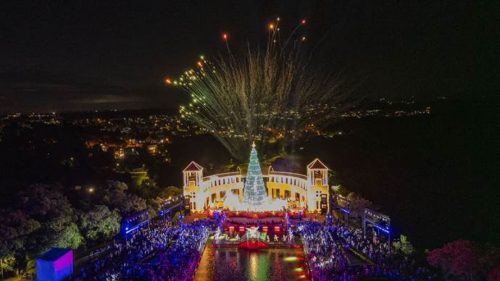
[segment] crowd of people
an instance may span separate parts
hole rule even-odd
[[[75,273],[74,280],[191,280],[198,264],[202,250],[211,232],[215,232],[216,242],[222,234],[225,217],[223,216],[215,220],[200,220],[187,224],[181,223],[174,225],[169,221],[157,220],[129,235],[93,252],[89,260],[79,267]],[[395,251],[386,239],[373,234],[365,236],[360,228],[345,225],[339,222],[322,224],[314,221],[299,221],[293,234],[290,228],[279,236],[275,234],[271,237],[266,235],[269,242],[278,241],[291,242],[300,236],[314,280],[357,280],[362,277],[380,277],[389,280],[436,280],[435,275],[425,267],[418,266],[413,257]],[[246,235],[251,235],[247,228]]]
[[[200,255],[200,251],[208,238],[210,230],[214,227],[213,223],[207,220],[202,220],[188,224],[173,225],[169,222],[159,220],[137,231],[124,239],[116,240],[110,245],[101,250],[75,272],[74,280],[188,280],[193,273]],[[193,269],[188,270],[189,266]]]
[[[192,280],[204,246],[205,245],[210,233],[217,225],[208,220],[203,220],[180,226],[179,235],[160,252],[158,256],[150,262],[142,267],[143,271],[137,277],[147,280],[177,280],[181,281],[188,280]]]
[[[413,256],[406,256],[393,250],[389,242],[376,235],[370,235],[364,236],[362,229],[337,223],[326,225],[316,222],[306,221],[299,223],[297,230],[302,239],[312,274],[316,280],[357,280],[362,277],[379,277],[391,280],[436,280],[435,274],[425,267],[418,266]]]

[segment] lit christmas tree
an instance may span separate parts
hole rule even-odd
[[[252,209],[255,206],[259,206],[265,203],[267,199],[266,189],[265,188],[262,173],[257,154],[255,147],[255,143],[253,143],[249,161],[244,189],[244,202],[248,204],[248,207]]]

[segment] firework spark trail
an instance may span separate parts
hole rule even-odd
[[[279,18],[268,25],[269,32],[267,45],[264,52],[249,45],[246,51],[237,56],[232,53],[228,43],[229,34],[225,33],[221,34],[227,48],[227,55],[221,55],[212,61],[208,60],[201,56],[196,68],[187,71],[173,82],[167,78],[168,84],[181,87],[192,97],[189,104],[180,108],[181,117],[193,121],[216,137],[236,159],[245,159],[251,142],[255,140],[260,144],[258,149],[263,150],[269,143],[278,141],[280,145],[284,146],[305,135],[308,129],[322,127],[336,119],[340,101],[349,96],[342,88],[342,81],[329,72],[320,71],[311,64],[312,54],[303,51],[302,46],[307,38],[300,33],[305,20],[301,21],[284,43],[280,43],[280,22]]]

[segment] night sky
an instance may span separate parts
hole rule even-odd
[[[14,112],[141,108],[175,108],[182,100],[183,94],[166,87],[162,82],[166,75],[175,76],[194,64],[200,54],[213,55],[225,50],[219,36],[222,31],[230,32],[232,48],[238,49],[247,41],[263,44],[265,40],[266,24],[278,15],[290,27],[304,17],[308,20],[308,41],[322,50],[320,60],[351,80],[359,82],[358,92],[367,97],[416,97],[426,99],[438,96],[473,98],[494,96],[493,89],[498,89],[498,73],[491,68],[498,62],[497,46],[487,39],[495,37],[493,15],[498,14],[498,7],[477,1],[301,1],[206,1],[96,1],[86,0],[64,1],[60,0],[28,1],[15,0],[0,2],[0,112]]]

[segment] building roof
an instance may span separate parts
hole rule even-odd
[[[59,258],[63,256],[70,251],[72,251],[71,249],[59,248],[52,248],[46,252],[41,256],[37,259],[48,261],[55,261],[59,259]]]
[[[199,171],[203,170],[203,167],[195,162],[193,161],[191,161],[188,165],[183,171]]]
[[[307,167],[309,169],[329,169],[324,163],[317,158],[311,162]]]

